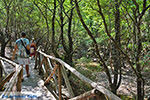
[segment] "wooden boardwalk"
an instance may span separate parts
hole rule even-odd
[[[44,82],[38,74],[38,71],[34,69],[34,65],[35,65],[33,61],[32,60],[29,66],[30,77],[26,77],[25,65],[23,68],[23,74],[24,80],[21,85],[21,94],[23,97],[21,98],[27,100],[29,99],[48,100],[57,100],[54,97],[43,84],[44,84]],[[8,72],[8,74],[14,71],[15,69],[14,67],[9,64],[5,62],[6,72]],[[5,96],[4,99],[6,99]],[[7,87],[7,84],[6,85]],[[19,94],[20,96],[20,93]]]
[[[6,96],[11,96],[15,93],[19,92],[19,96],[21,93],[21,100],[29,100],[33,99],[38,100],[63,100],[65,94],[65,99],[67,96],[67,99],[72,100],[79,100],[84,99],[82,100],[87,100],[91,98],[96,98],[93,100],[106,100],[109,98],[112,100],[122,100],[117,96],[115,95],[110,91],[102,86],[99,85],[86,77],[80,73],[74,68],[69,65],[60,59],[54,57],[46,54],[40,50],[37,50],[37,53],[35,63],[32,60],[29,66],[30,77],[26,77],[26,73],[25,68],[19,65],[12,61],[2,57],[0,57],[0,66],[3,72],[5,78],[0,82],[0,86],[3,87],[4,83],[6,88],[0,96],[0,99],[5,99],[9,98]],[[75,96],[73,92],[72,87],[67,76],[67,74],[66,70],[68,70],[76,76],[82,81],[90,85],[93,89],[82,94],[78,96]],[[46,80],[44,82],[41,78],[38,74],[40,74],[39,73],[43,75]],[[62,82],[63,78],[66,86],[66,89],[64,89],[62,85],[63,85]],[[21,83],[21,76],[23,73],[24,79],[23,83],[22,81]],[[69,95],[66,95],[66,93],[67,91]],[[48,86],[49,90],[45,87]],[[5,84],[7,81],[8,83],[9,84]],[[65,93],[64,92],[64,90],[67,90]],[[36,67],[38,69],[33,69]],[[9,65],[11,64],[12,66]]]
[[[44,84],[44,82],[38,74],[38,71],[34,69],[34,63],[31,63],[29,67],[30,68],[29,73],[30,71],[30,77],[26,77],[25,67],[23,72],[24,76],[24,81],[22,83],[22,87],[21,92],[24,94],[28,94],[32,96],[36,99],[43,100],[56,100],[54,97],[43,84]]]

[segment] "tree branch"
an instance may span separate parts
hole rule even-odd
[[[137,0],[132,0],[136,7],[136,10],[139,14],[139,6],[137,2],[135,1]]]
[[[143,9],[140,15],[139,20],[140,21],[144,15],[147,9],[150,8],[150,5],[146,6],[148,7],[143,7]],[[143,3],[143,5],[144,5],[144,4]]]
[[[91,32],[85,23],[80,12],[79,7],[77,0],[75,0],[76,7],[77,13],[83,26],[86,30],[88,34],[93,41],[95,45],[95,47],[96,53],[102,63],[104,68],[109,81],[110,85],[112,85],[111,74],[110,76],[109,70],[104,60],[101,56],[99,52],[98,45],[96,41]]]

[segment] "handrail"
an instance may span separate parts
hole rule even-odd
[[[0,56],[0,60],[1,60],[5,61],[13,66],[19,65],[18,64],[8,59],[4,58]]]
[[[8,63],[14,66],[15,67],[16,67],[15,73],[14,73],[9,82],[6,88],[2,94],[1,93],[0,98],[3,98],[3,96],[9,96],[12,90],[16,83],[17,87],[17,91],[20,92],[21,90],[21,75],[23,74],[23,70],[22,66],[19,65],[12,61],[2,57],[0,57],[0,60],[6,61]]]
[[[94,82],[91,80],[87,78],[76,70],[76,69],[72,67],[60,59],[58,58],[56,58],[52,56],[46,54],[40,50],[38,48],[37,52],[41,54],[45,57],[49,58],[58,62],[63,66],[73,73],[75,75],[80,79],[85,82],[89,84],[95,89],[96,89],[105,95],[109,97],[107,98],[111,98],[111,100],[122,100],[120,98],[107,89],[102,86],[99,85],[95,82]]]
[[[92,93],[96,93],[92,91],[99,91],[99,93],[105,95],[112,100],[121,100],[121,99],[110,91],[105,88],[104,87],[99,85],[95,82],[94,82],[91,80],[87,78],[76,70],[76,69],[72,67],[60,59],[46,54],[40,50],[38,48],[37,53],[39,54],[39,65],[44,68],[43,62],[47,60],[47,61],[49,64],[51,69],[51,73],[50,75],[45,82],[49,82],[50,78],[53,77],[54,79],[54,74],[56,74],[58,79],[58,91],[55,91],[59,93],[59,100],[63,100],[60,98],[62,98],[61,87],[61,75],[63,75],[64,79],[68,89],[71,96],[69,97],[72,97],[68,100],[74,100],[76,98],[82,98],[84,96],[90,97],[90,95],[88,94],[95,95]],[[84,94],[77,97],[74,97],[74,95],[69,82],[68,78],[64,69],[64,67],[70,71],[80,79],[85,82],[91,85],[91,86],[95,89]],[[1,96],[0,94],[0,99],[4,96],[9,96],[12,90],[16,83],[17,87],[17,91],[21,91],[21,75],[23,74],[23,70],[22,66],[19,65],[12,61],[2,57],[0,57],[0,61],[5,61],[10,64],[16,67],[16,70],[14,74],[13,74],[11,79],[9,78],[10,80],[6,88],[2,94]],[[53,69],[50,61],[50,60],[55,61],[60,64],[56,64],[54,68]],[[43,57],[43,59],[41,63],[40,61],[41,61],[40,57],[40,53]],[[42,70],[41,67],[40,70]],[[56,79],[55,82],[57,82]],[[47,73],[47,70],[46,71]]]

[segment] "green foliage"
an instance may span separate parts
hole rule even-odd
[[[102,66],[100,64],[92,62],[88,63],[87,63],[85,67],[87,68],[94,73],[102,71]]]
[[[150,62],[150,51],[149,51],[144,55],[142,60],[140,60],[140,64],[144,67],[145,67],[145,68],[149,66]]]
[[[97,43],[100,44],[104,44],[106,40],[107,41],[108,40],[108,36],[104,33],[101,33],[101,36],[97,38],[96,39]]]
[[[86,63],[91,61],[91,59],[85,57],[82,57],[76,61],[79,62]]]
[[[121,100],[137,100],[133,98],[134,97],[128,96],[121,95],[121,97],[120,95]]]

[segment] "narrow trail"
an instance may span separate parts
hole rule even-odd
[[[23,80],[22,85],[21,94],[24,96],[23,99],[28,100],[32,99],[39,100],[57,100],[54,97],[48,90],[44,85],[43,87],[43,81],[39,75],[38,74],[38,70],[35,70],[34,67],[35,64],[33,60],[30,60],[29,68],[30,76],[31,77],[26,77],[25,65],[24,67],[23,65],[23,72],[24,82]],[[5,67],[6,71],[9,73],[13,72],[15,69],[14,67],[9,64],[5,62],[4,62],[6,66]],[[10,50],[6,50],[6,56],[10,58],[11,57],[11,53]]]
[[[26,93],[36,99],[38,98],[39,100],[43,99],[41,100],[56,100],[52,94],[48,91],[48,89],[42,85],[43,83],[43,81],[38,74],[38,71],[34,69],[34,63],[33,60],[29,66],[30,77],[26,77],[26,72],[24,67],[23,69],[24,81],[22,83],[22,88],[21,92],[24,94],[25,93],[26,95]]]
[[[23,68],[23,72],[24,82],[23,80],[22,85],[21,94],[26,97],[22,97],[27,99],[24,100],[28,99],[26,100],[30,99],[43,100],[57,100],[54,97],[48,90],[44,85],[43,87],[43,81],[39,75],[38,76],[38,71],[34,69],[34,63],[32,60],[29,66],[30,77],[26,77],[25,65]],[[14,68],[9,64],[5,62],[6,71],[9,73],[13,72],[16,69]]]

